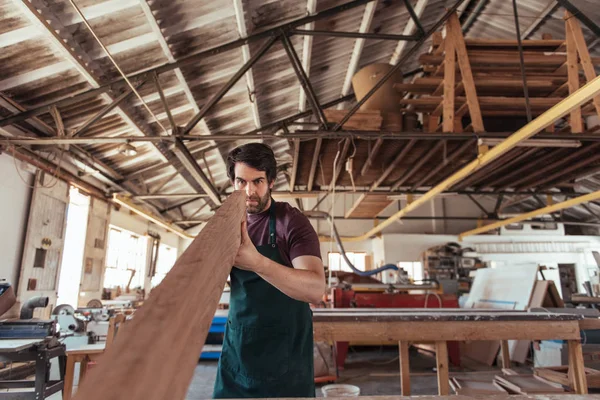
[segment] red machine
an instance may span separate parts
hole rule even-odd
[[[457,296],[453,294],[439,294],[434,292],[430,292],[426,294],[411,294],[407,293],[406,285],[395,285],[406,291],[399,292],[388,289],[397,289],[394,285],[372,284],[360,284],[355,284],[350,288],[346,288],[336,287],[331,289],[330,296],[334,308],[371,308],[375,309],[396,308],[459,308]],[[337,354],[336,359],[338,367],[343,369],[349,346],[349,342],[337,342],[336,345]],[[457,366],[460,365],[460,356],[458,342],[448,342],[448,348],[449,358],[451,363]],[[412,290],[420,288],[417,286],[412,286]]]

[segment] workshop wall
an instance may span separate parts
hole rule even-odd
[[[4,154],[0,154],[0,186],[1,190],[0,203],[0,252],[2,259],[0,266],[0,277],[8,281],[17,289],[18,274],[20,269],[23,248],[32,190],[29,185],[33,185],[33,174],[22,170],[17,171],[13,158]],[[21,168],[21,161],[16,161],[17,166]]]

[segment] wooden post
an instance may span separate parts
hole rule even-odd
[[[576,46],[571,29],[569,29],[568,19],[565,26],[566,36],[567,66],[569,94],[573,93],[579,89],[579,66]],[[571,111],[570,116],[571,133],[579,133],[583,132],[582,116],[580,106]]]
[[[568,340],[569,371],[569,375],[573,388],[577,394],[588,394],[588,389],[583,357],[582,348],[581,344],[579,340]]]
[[[447,35],[446,40],[450,39],[457,54],[457,58],[460,69],[470,115],[474,132],[484,132],[485,130],[481,114],[480,104],[477,95],[471,68],[464,39],[457,14],[453,14],[448,20],[446,27]]]
[[[586,44],[581,27],[578,20],[574,18],[572,14],[567,11],[566,14],[566,32],[571,35],[572,43],[574,43],[576,47],[586,79],[588,82],[596,78],[596,73],[590,55],[589,50]],[[600,117],[600,96],[593,97],[593,103],[599,117]]]
[[[436,341],[436,365],[437,369],[438,389],[438,395],[443,396],[449,395],[449,377],[448,362],[448,358],[447,341]]]
[[[404,341],[399,341],[399,356],[400,370],[400,374],[401,396],[410,396],[411,392],[410,379],[409,354],[409,343]]]
[[[509,348],[509,344],[507,340],[502,340],[501,343],[502,364],[502,369],[507,369],[511,367],[510,356]]]
[[[74,397],[81,400],[124,399],[133,400],[181,400],[185,397],[221,295],[241,242],[241,223],[246,214],[244,192],[238,191],[230,195],[179,259],[158,287],[154,289],[142,307],[118,334],[118,339],[105,351],[99,364],[91,370]]]
[[[454,132],[454,123],[455,115],[454,117],[455,105],[455,65],[456,55],[452,40],[447,40],[445,43],[444,77],[443,84],[443,132]]]

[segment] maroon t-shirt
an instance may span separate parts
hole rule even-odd
[[[284,202],[275,202],[276,222],[276,243],[281,255],[287,266],[292,266],[291,261],[299,256],[309,255],[321,258],[320,246],[318,237],[307,217],[303,215],[301,211]],[[248,230],[249,236],[255,246],[268,245],[269,237],[269,209],[257,214],[247,214]]]

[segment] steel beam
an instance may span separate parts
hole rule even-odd
[[[347,38],[362,39],[384,40],[399,41],[401,40],[406,41],[415,41],[419,39],[419,36],[413,35],[405,35],[385,34],[362,32],[349,32],[333,31],[311,30],[296,29],[289,32],[294,35],[314,36],[337,37]]]
[[[155,72],[153,75],[153,79],[160,98],[162,104],[172,129],[172,134],[176,134],[178,129],[178,128],[172,115],[171,110],[160,83],[158,75]],[[146,0],[141,0],[144,1]]]
[[[417,13],[410,2],[410,0],[404,0],[404,3],[411,18],[411,19],[415,25],[419,33],[417,38],[420,38],[425,35],[426,35],[426,32],[421,23],[419,15],[417,15]]]
[[[108,137],[58,137],[36,138],[8,137],[2,140],[6,143],[22,145],[36,145],[79,144],[111,144],[142,142],[156,143],[160,142],[171,143],[178,139],[191,142],[225,142],[241,140],[276,139],[300,139],[304,140],[321,139],[340,139],[351,138],[363,140],[375,139],[390,140],[410,140],[435,141],[444,140],[467,141],[471,142],[475,135],[469,134],[455,134],[449,133],[442,135],[419,132],[390,132],[368,131],[297,131],[286,135],[249,133],[243,134],[188,135],[175,137],[169,136],[130,136]],[[488,133],[480,133],[476,136],[501,140],[506,139],[509,135],[499,132]],[[527,140],[537,147],[544,148],[543,142],[550,134],[539,134],[540,138]],[[596,143],[600,142],[600,136],[582,136],[578,134],[578,139]],[[566,137],[566,135],[552,134],[552,138]],[[547,148],[557,149],[554,145]],[[567,136],[572,137],[571,133]]]
[[[525,64],[521,37],[519,21],[518,16],[518,9],[516,0],[512,0],[517,40],[519,56],[520,58],[520,67],[521,75],[523,83],[523,91],[525,99],[525,104],[527,120],[530,123],[532,119],[532,114],[527,83],[527,79],[525,69]]]
[[[465,21],[462,25],[462,30],[464,35],[466,35],[478,17],[479,15],[487,5],[489,1],[490,0],[479,0],[479,1],[473,10]]]
[[[105,116],[111,111],[117,107],[130,96],[133,92],[132,88],[127,88],[126,91],[110,103],[104,106],[100,111],[85,122],[72,133],[71,137],[76,137],[81,135],[89,128]],[[135,85],[136,90],[142,86],[144,82],[141,82]]]
[[[181,131],[181,135],[186,135],[198,124],[217,102],[219,102],[230,89],[237,83],[239,79],[247,73],[252,67],[271,47],[278,38],[275,36],[271,36],[263,45],[238,71],[220,90],[207,101],[199,111],[188,123]]]
[[[282,32],[280,38],[284,48],[290,60],[295,73],[308,99],[314,115],[316,116],[322,129],[327,130],[327,119],[313,89],[308,77],[302,67],[302,64],[291,42],[284,32]]]
[[[415,22],[422,16],[427,6],[429,0],[418,0],[416,5],[414,9],[415,14],[417,18],[415,19],[411,18],[406,25],[403,31],[403,36],[413,36],[416,28]],[[408,42],[407,40],[400,40],[390,59],[389,64],[394,65],[398,62]]]
[[[381,145],[383,144],[383,140],[382,138],[378,138],[373,146],[373,147],[369,153],[368,157],[363,166],[360,173],[362,177],[363,176],[365,175],[371,166],[380,149]]]
[[[542,24],[546,18],[552,14],[560,5],[554,0],[550,0],[546,7],[542,11],[528,27],[522,32],[521,37],[524,40],[528,39],[538,28]]]
[[[580,21],[593,32],[596,37],[600,37],[600,27],[584,13],[580,10],[568,0],[556,0],[559,4],[571,13],[576,18]]]
[[[465,232],[459,235],[459,240],[465,239],[465,237],[487,232],[507,225],[516,223],[533,218],[540,215],[549,214],[592,201],[600,199],[600,191],[599,191],[574,198],[549,206],[545,207],[511,218]]]
[[[174,143],[175,146],[173,150],[179,160],[191,174],[194,179],[199,183],[203,190],[207,193],[209,198],[217,205],[221,205],[222,202],[219,194],[202,170],[192,155],[180,139],[176,139]]]
[[[406,60],[419,50],[420,46],[435,32],[440,28],[441,28],[448,18],[455,13],[464,0],[457,0],[457,2],[447,11],[443,17],[426,32],[405,55],[403,55],[399,62],[386,73],[373,87],[370,91],[365,94],[363,98],[352,107],[341,121],[337,123],[333,129],[335,131],[340,130],[343,125],[360,109],[366,101],[385,84],[387,80],[397,72]]]

